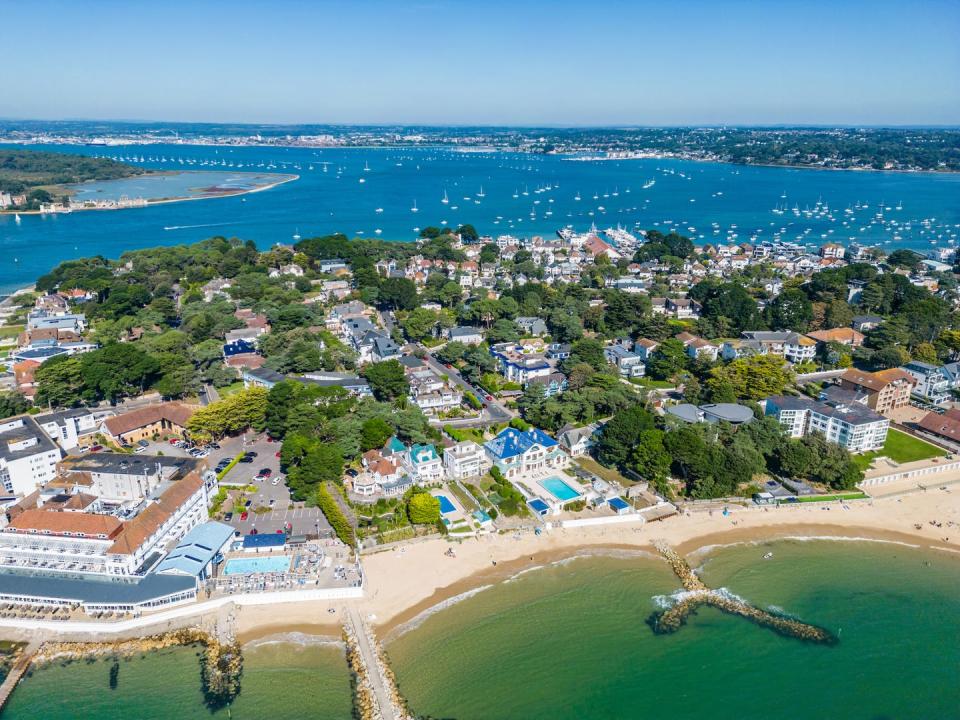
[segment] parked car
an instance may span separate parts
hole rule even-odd
[[[211,442],[207,444],[207,448],[214,449],[220,449],[220,445],[215,442]]]
[[[134,454],[139,454],[144,452],[147,448],[146,446],[139,446],[134,449]]]
[[[169,439],[170,444],[175,446],[182,442],[179,438],[174,437]]]
[[[145,448],[149,446],[150,442],[144,439],[142,439],[136,444],[141,447]]]
[[[104,449],[102,445],[98,444],[95,444],[89,448],[89,452],[98,452]]]
[[[281,452],[279,451],[275,453],[275,457],[278,458],[282,457],[281,456]]]
[[[254,458],[247,456],[243,456],[245,457],[240,458],[239,462],[242,463],[246,463],[251,464],[254,462]]]
[[[224,519],[227,523],[231,521],[233,517],[233,513],[232,512],[228,512],[224,515]]]
[[[268,478],[272,475],[272,470],[269,468],[264,468],[260,470],[259,474],[261,477]]]
[[[279,484],[280,480],[280,478],[278,477],[276,478],[275,478],[271,481],[271,485],[275,486]],[[272,499],[271,502],[272,504]]]
[[[247,520],[248,516],[248,513],[245,509],[241,514],[240,516],[240,520],[243,521]]]
[[[245,454],[246,457],[250,457],[253,458],[257,457],[258,453],[255,451],[246,451]]]
[[[357,470],[351,468],[346,471],[347,475],[352,478],[356,478],[359,474]]]

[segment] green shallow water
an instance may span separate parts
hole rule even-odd
[[[643,559],[582,558],[523,575],[510,582],[482,592],[434,615],[387,646],[403,692],[417,712],[461,720],[603,718],[737,719],[764,718],[862,718],[866,720],[960,717],[960,594],[960,559],[894,545],[870,543],[785,541],[765,546],[741,546],[720,550],[703,564],[704,577],[711,586],[724,587],[760,606],[772,607],[840,633],[840,645],[826,648],[784,638],[713,609],[703,609],[676,635],[655,637],[644,621],[656,606],[652,596],[674,592],[679,584],[661,563]],[[771,549],[773,559],[761,559]]]
[[[38,670],[20,684],[2,715],[3,720],[188,720],[229,717],[226,710],[212,714],[204,707],[196,648],[175,648],[121,661],[116,690],[109,689],[110,661],[75,662],[65,667],[55,664]],[[231,708],[233,719],[297,720],[308,717],[317,720],[342,720],[352,717],[349,678],[341,646],[304,646],[280,643],[258,646],[245,652],[245,668],[241,693]]]

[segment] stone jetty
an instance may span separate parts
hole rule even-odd
[[[346,613],[346,621],[343,626],[342,635],[346,648],[346,655],[351,674],[353,689],[354,716],[360,720],[415,720],[399,692],[394,675],[387,662],[382,648],[356,608],[350,607]]]
[[[838,643],[838,638],[829,631],[822,628],[760,609],[720,591],[708,588],[690,567],[686,560],[664,542],[658,540],[654,545],[681,581],[685,592],[677,602],[666,610],[654,613],[647,621],[656,634],[667,634],[675,632],[683,626],[690,615],[703,605],[709,605],[725,612],[743,617],[780,635],[818,644],[831,645]]]

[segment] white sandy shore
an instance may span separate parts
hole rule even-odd
[[[960,492],[936,489],[896,498],[829,504],[801,504],[771,509],[730,507],[730,514],[699,512],[645,525],[628,525],[557,530],[540,534],[486,536],[457,544],[455,559],[444,555],[450,543],[437,539],[364,557],[367,580],[367,597],[357,602],[378,627],[386,632],[438,604],[477,587],[499,581],[528,567],[543,565],[568,556],[608,549],[651,551],[650,541],[662,538],[687,555],[702,547],[781,537],[841,537],[891,541],[960,553]],[[931,520],[941,523],[942,527],[930,526]]]
[[[318,636],[332,640],[339,637],[344,607],[353,603],[372,621],[381,637],[389,638],[417,623],[422,616],[528,570],[584,554],[653,555],[652,540],[665,540],[684,554],[700,556],[725,545],[779,538],[839,538],[886,541],[960,554],[960,488],[955,486],[896,497],[831,504],[801,504],[770,509],[730,506],[730,515],[704,511],[647,524],[629,524],[553,530],[537,536],[532,533],[483,536],[454,543],[438,538],[404,545],[363,556],[367,594],[360,600],[312,600],[212,609],[199,604],[192,616],[187,605],[175,609],[181,622],[214,626],[228,613],[239,639],[245,643]],[[145,628],[125,633],[88,631],[70,639],[108,640],[144,634]],[[65,622],[50,632],[57,636],[77,635],[79,628]],[[173,623],[161,622],[152,632],[170,629]],[[456,557],[444,554],[453,546]],[[138,622],[150,625],[149,615]]]

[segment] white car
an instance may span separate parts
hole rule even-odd
[[[271,485],[275,486],[279,484],[280,480],[280,478],[278,477],[274,477],[271,482]]]

